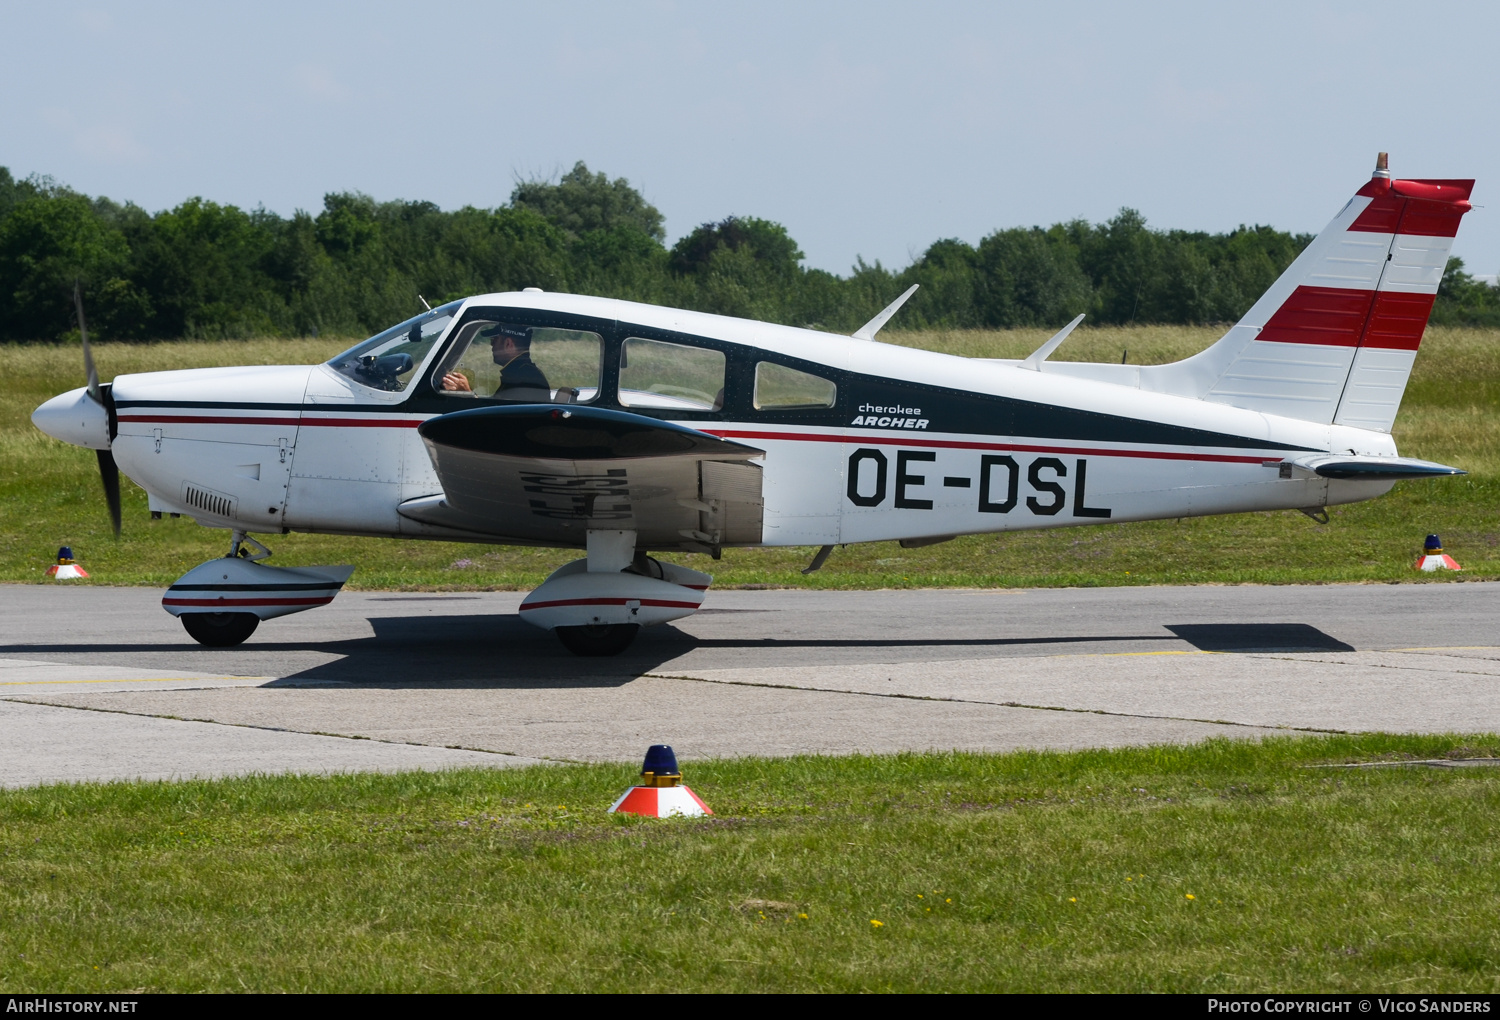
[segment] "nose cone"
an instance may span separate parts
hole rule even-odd
[[[89,397],[85,386],[51,398],[33,412],[32,421],[35,426],[48,435],[73,445],[91,449],[110,449],[108,417],[105,408]]]

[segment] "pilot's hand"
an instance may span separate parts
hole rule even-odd
[[[460,372],[454,371],[446,374],[442,381],[442,388],[447,391],[460,391],[471,392],[471,386],[467,377]]]

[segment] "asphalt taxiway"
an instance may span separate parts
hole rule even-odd
[[[332,606],[267,623],[241,648],[211,651],[191,642],[151,589],[0,584],[0,786],[92,779],[515,765],[540,761],[633,760],[651,743],[672,743],[683,758],[944,749],[1078,748],[1313,731],[1500,731],[1500,584],[1445,584],[822,592],[791,590],[711,592],[703,611],[677,624],[648,630],[624,656],[581,660],[516,616],[520,593],[343,593]]]

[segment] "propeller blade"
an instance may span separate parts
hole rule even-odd
[[[96,449],[96,455],[115,537],[121,536],[122,508],[118,467],[110,449]],[[111,426],[113,426],[113,401],[107,401],[101,387],[89,343],[79,283],[75,279],[74,298],[87,378],[87,392],[90,397],[110,412]],[[111,428],[111,440],[115,437]]]
[[[103,403],[98,375],[92,356],[88,338],[79,285],[75,280],[74,297],[78,323],[82,340],[82,346],[87,379],[87,390],[91,398],[98,402]]]
[[[119,471],[111,451],[107,449],[98,449],[96,453],[107,502],[109,509],[115,537],[120,538],[122,516]]]

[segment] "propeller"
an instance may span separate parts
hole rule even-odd
[[[74,297],[87,379],[87,392],[90,398],[107,410],[113,426],[112,401],[101,386],[89,343],[79,284],[75,281]],[[118,539],[121,533],[122,511],[118,468],[110,449],[99,449],[95,451],[113,528],[114,535]]]

